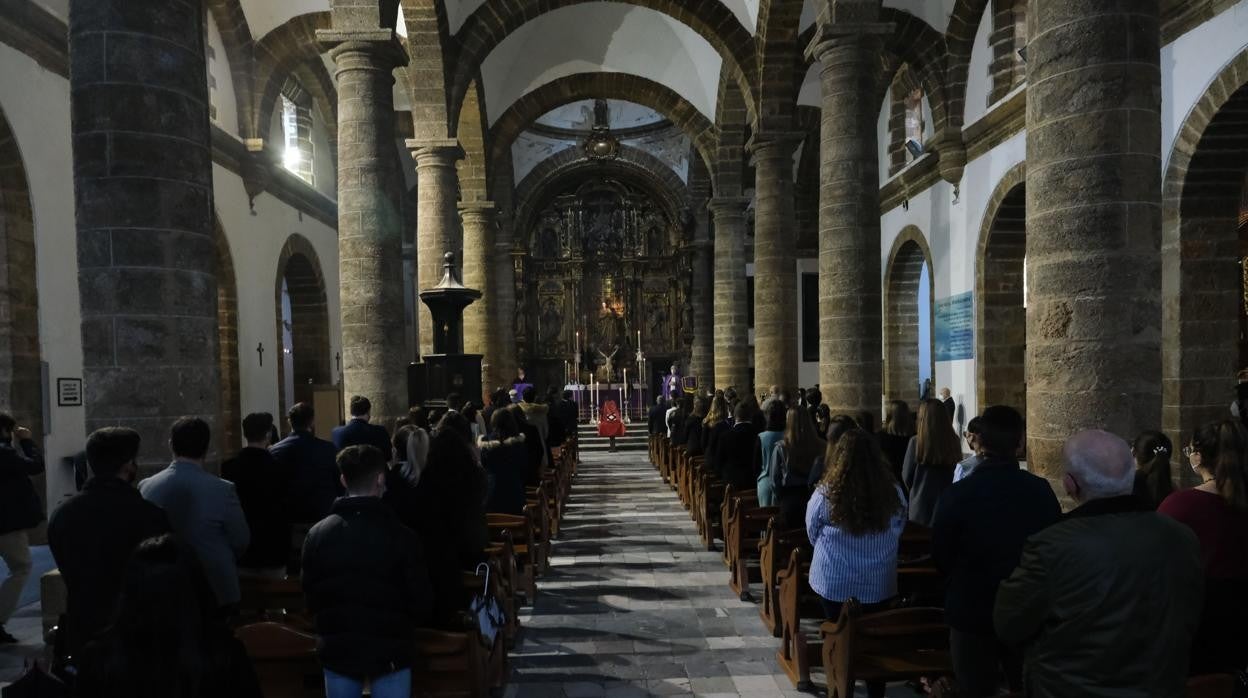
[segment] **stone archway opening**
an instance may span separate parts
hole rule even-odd
[[[976,358],[978,395],[977,402],[980,410],[992,405],[1008,405],[1026,415],[1026,384],[1025,365],[1026,343],[1026,208],[1025,185],[1021,180],[1005,191],[985,230],[978,259],[979,285],[977,296],[978,320],[976,331],[978,346]]]
[[[39,335],[38,304],[33,213],[28,181],[18,144],[4,115],[0,111],[0,406],[41,440],[43,433],[43,387]],[[43,475],[35,478],[36,490],[44,495],[46,491]]]
[[[228,242],[218,220],[216,226],[217,278],[218,353],[220,380],[220,414],[218,434],[218,451],[222,460],[230,457],[242,446],[241,427],[241,394],[238,337],[238,307],[236,277]]]
[[[1234,398],[1235,373],[1248,365],[1248,305],[1245,300],[1246,259],[1248,255],[1248,193],[1245,186],[1248,173],[1248,83],[1240,82],[1248,67],[1248,51],[1224,71],[1190,114],[1171,158],[1163,190],[1163,288],[1162,367],[1163,427],[1177,443],[1184,441],[1201,424],[1228,416],[1228,407]]]
[[[886,279],[885,304],[885,394],[889,400],[903,400],[914,404],[921,395],[924,381],[934,376],[934,357],[932,331],[932,297],[933,285],[930,256],[917,230],[911,228],[895,244]]]
[[[330,353],[328,308],[325,287],[319,264],[310,244],[303,237],[293,236],[283,251],[277,282],[276,303],[279,350],[277,362],[280,410],[284,416],[290,406],[298,402],[312,402],[314,387],[331,383],[332,370]]]

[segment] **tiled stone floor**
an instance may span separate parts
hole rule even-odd
[[[727,696],[808,696],[794,690],[775,659],[779,641],[767,634],[754,603],[739,601],[727,586],[728,575],[718,552],[706,552],[689,517],[670,488],[664,485],[644,453],[584,454],[559,536],[554,546],[551,571],[540,580],[536,604],[524,612],[521,640],[512,654],[513,675],[507,696],[567,697],[676,695]],[[915,696],[912,690],[891,686],[888,696]]]
[[[0,687],[7,685],[21,675],[25,664],[43,655],[42,625],[39,600],[39,585],[41,575],[53,568],[54,564],[47,546],[32,547],[32,572],[24,587],[17,611],[4,627],[19,639],[21,644],[6,646],[0,649]],[[5,578],[9,571],[0,561],[0,579]]]

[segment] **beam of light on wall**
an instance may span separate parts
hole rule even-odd
[[[286,169],[295,173],[302,161],[302,152],[296,147],[288,146],[284,149],[283,158],[283,164]]]

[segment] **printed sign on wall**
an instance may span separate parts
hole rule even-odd
[[[968,292],[937,300],[934,309],[934,340],[936,361],[954,361],[974,358],[974,314],[972,293]]]

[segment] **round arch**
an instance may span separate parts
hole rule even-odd
[[[720,0],[629,0],[628,4],[662,13],[687,26],[703,38],[720,56],[728,72],[739,86],[744,96],[749,118],[753,123],[756,113],[755,86],[758,82],[752,34]],[[505,3],[502,8],[487,2],[469,16],[455,36],[461,48],[450,85],[450,123],[456,123],[471,82],[479,73],[488,56],[521,26],[542,16],[563,8],[604,0],[529,0],[523,3]]]
[[[275,283],[275,302],[278,349],[276,360],[278,377],[279,407],[284,416],[289,406],[286,393],[287,371],[291,372],[294,402],[312,401],[312,386],[332,383],[327,294],[320,262],[310,241],[297,233],[291,235],[283,246],[279,258]],[[289,300],[289,310],[284,310],[283,285]],[[287,315],[290,323],[289,329],[284,326]]]
[[[494,123],[489,135],[490,155],[487,161],[494,167],[511,159],[505,157],[520,132],[540,116],[553,109],[579,100],[597,98],[611,98],[630,101],[653,109],[671,121],[689,135],[695,148],[711,171],[715,146],[718,139],[718,129],[690,103],[681,96],[667,87],[643,77],[622,73],[580,73],[551,81],[528,93],[518,100]],[[491,182],[510,181],[510,177],[494,176]]]
[[[7,409],[19,422],[29,425],[33,433],[41,435],[43,425],[41,368],[34,218],[28,179],[19,146],[4,114],[0,110],[0,320],[0,397]]]
[[[214,216],[216,260],[218,337],[218,360],[220,380],[219,423],[219,436],[218,451],[223,459],[229,457],[242,446],[241,431],[241,388],[238,337],[238,307],[236,275],[228,240],[218,217]]]
[[[1200,424],[1225,415],[1232,396],[1229,386],[1236,369],[1248,364],[1248,346],[1244,345],[1245,318],[1243,258],[1248,257],[1248,228],[1240,224],[1248,169],[1248,62],[1248,50],[1244,50],[1224,67],[1193,107],[1177,133],[1163,182],[1162,247],[1162,375],[1163,427],[1178,444]]]
[[[283,85],[290,75],[295,75],[316,104],[321,118],[325,119],[332,139],[336,133],[337,105],[336,88],[321,59],[321,48],[315,32],[330,27],[330,13],[326,11],[296,16],[271,31],[255,43],[255,76],[250,100],[255,109],[246,122],[240,122],[240,130],[246,123],[252,138],[266,138]]]
[[[976,252],[975,303],[976,325],[975,329],[977,405],[980,409],[997,404],[1010,405],[1026,415],[1026,380],[1025,359],[1027,334],[1025,286],[1026,222],[1025,163],[1019,163],[1002,177],[990,197],[981,226]]]
[[[899,234],[890,251],[885,276],[884,311],[885,354],[884,391],[888,400],[905,400],[911,402],[920,392],[921,354],[919,346],[921,322],[919,297],[922,274],[925,265],[928,271],[928,310],[927,325],[931,329],[933,318],[931,300],[934,294],[934,272],[930,248],[921,230],[909,224]],[[934,344],[929,330],[928,365],[929,375],[934,376]]]

